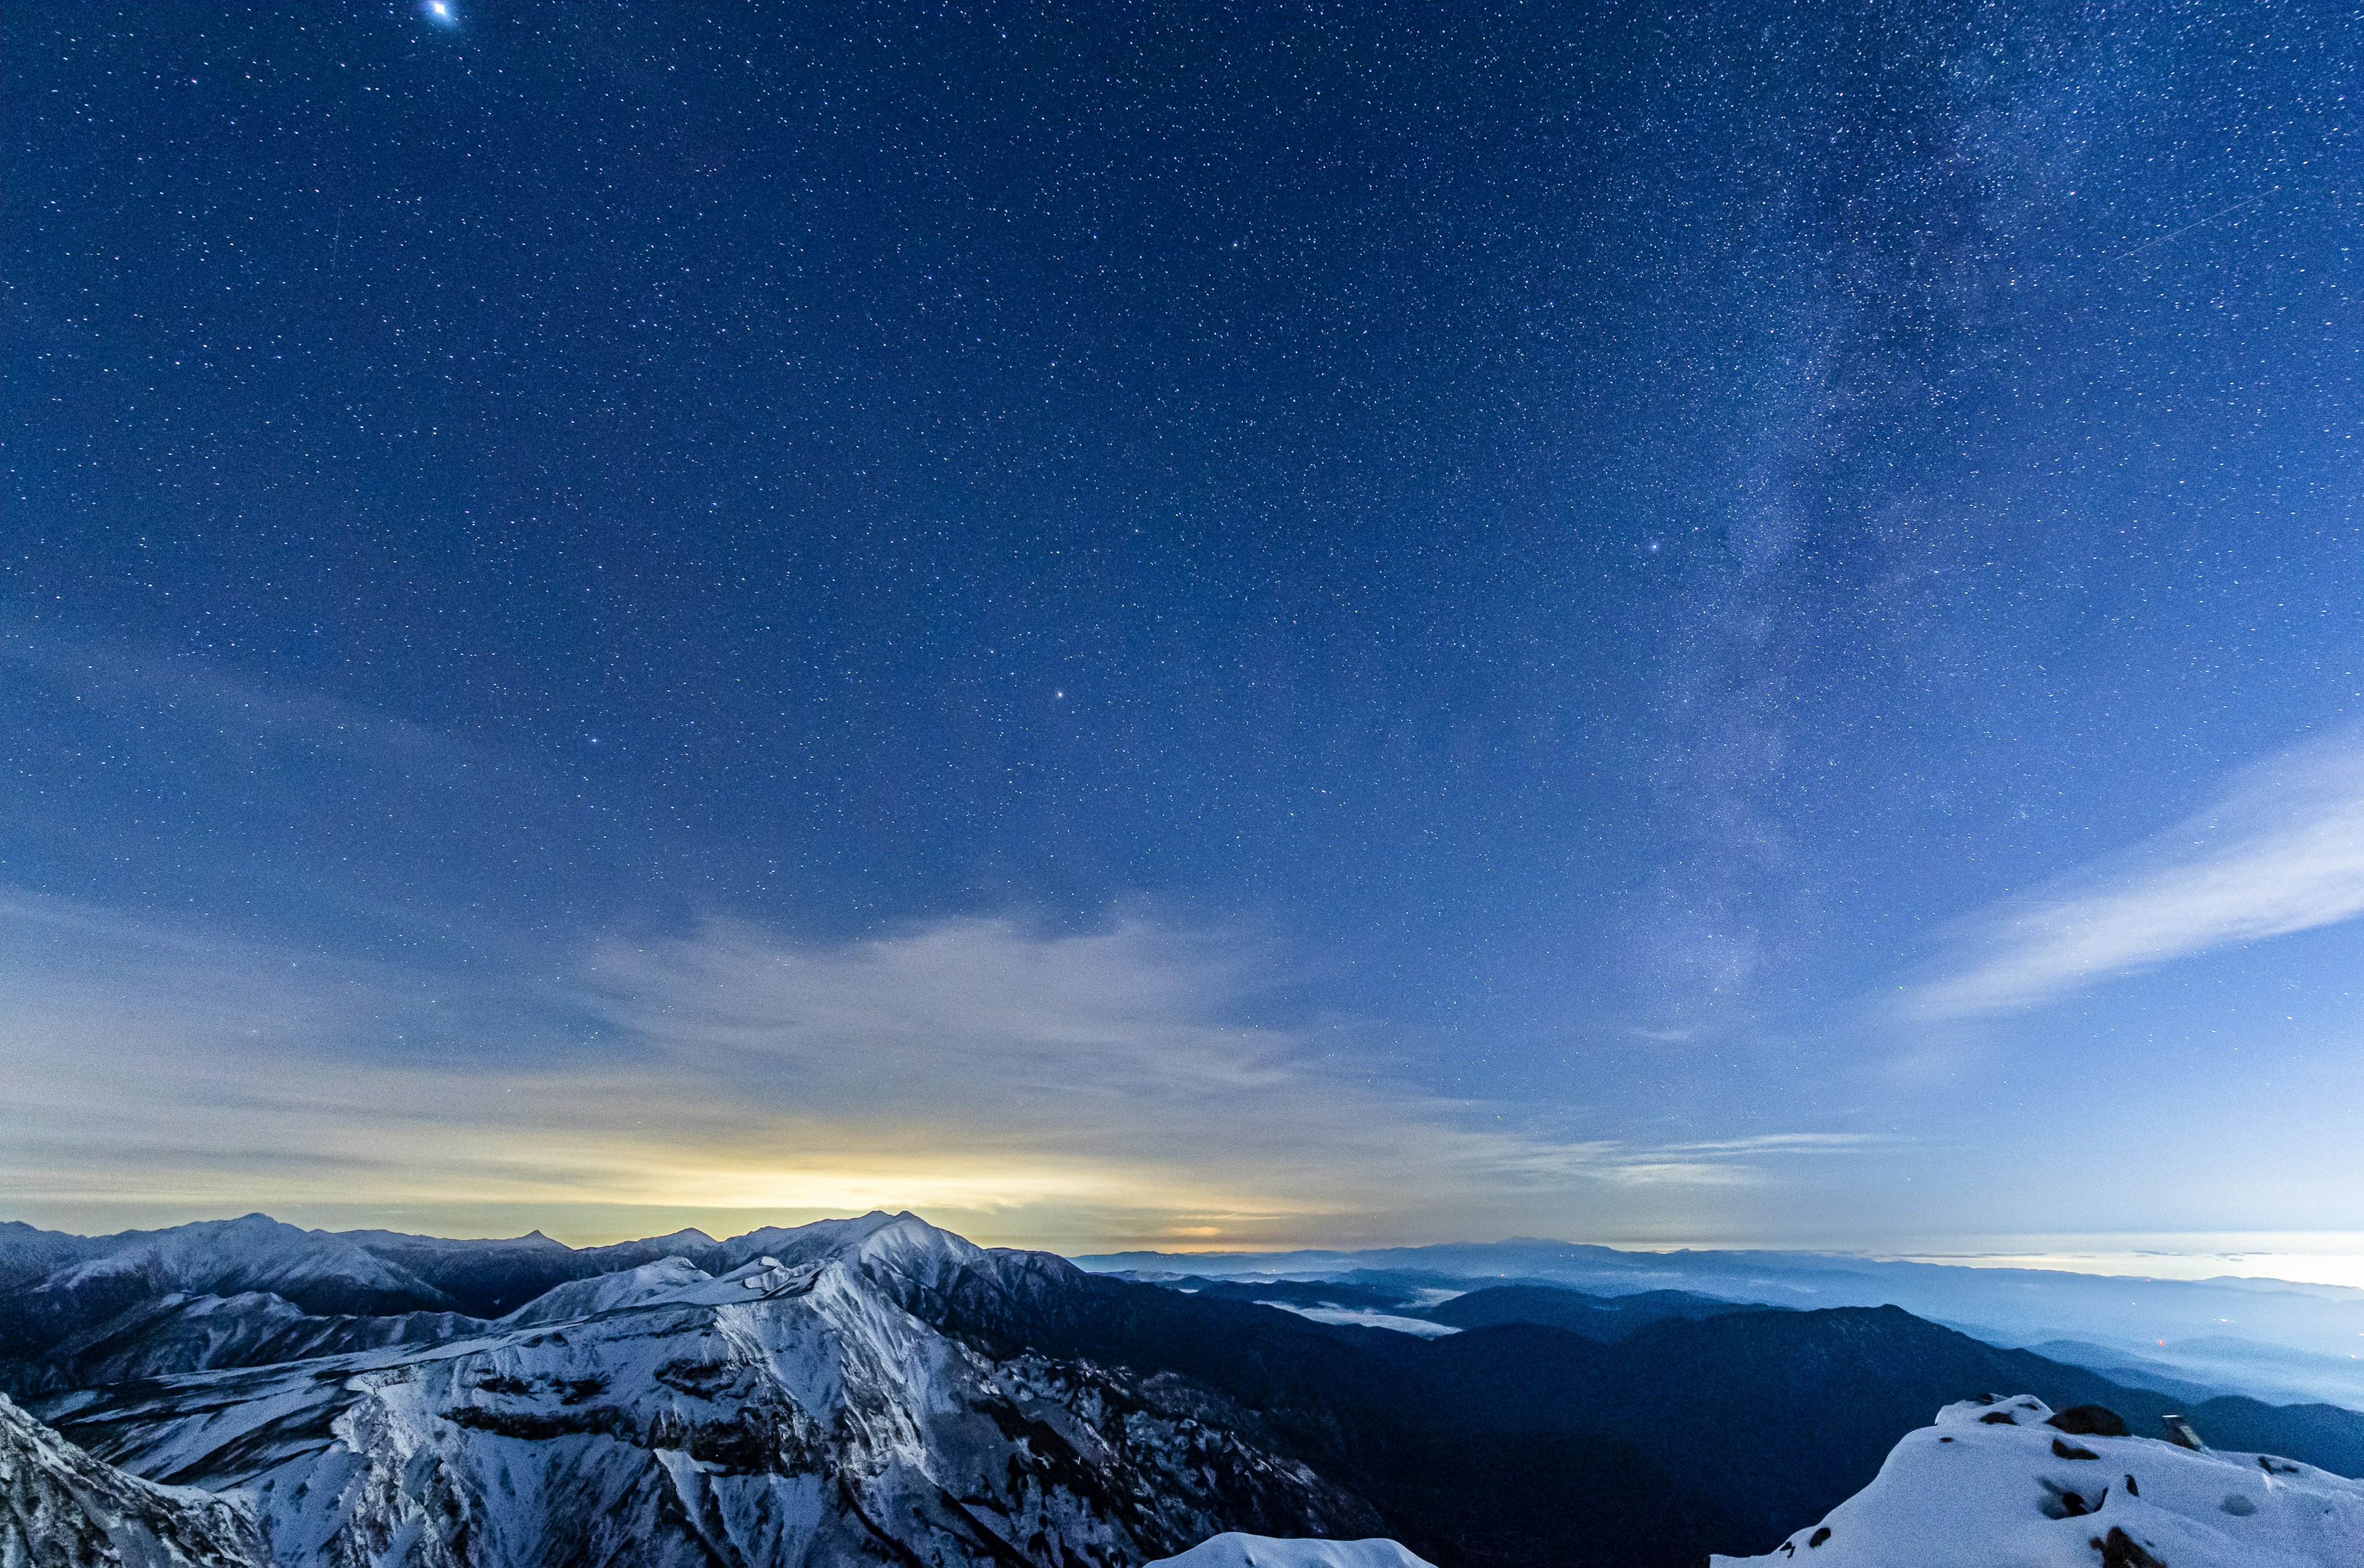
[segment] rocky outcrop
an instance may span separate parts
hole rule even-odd
[[[194,1490],[150,1485],[91,1456],[0,1396],[0,1563],[20,1568],[258,1568],[262,1559],[255,1522],[240,1502]]]

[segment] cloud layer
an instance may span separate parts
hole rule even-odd
[[[1343,1020],[1271,1022],[1274,954],[1254,936],[1129,919],[1081,933],[987,918],[948,919],[864,941],[815,944],[725,920],[656,940],[601,938],[531,984],[417,974],[202,940],[19,896],[0,901],[6,942],[0,1070],[15,1086],[0,1144],[0,1182],[27,1200],[252,1206],[380,1203],[445,1215],[477,1206],[549,1213],[577,1205],[791,1214],[909,1205],[1040,1240],[1302,1240],[1562,1225],[1645,1195],[1697,1194],[1751,1181],[1764,1163],[1853,1147],[1845,1139],[1784,1137],[1653,1147],[1566,1136],[1509,1106],[1447,1100],[1411,1086],[1365,1029]]]
[[[2364,913],[2364,734],[2353,732],[2287,753],[2245,772],[2215,805],[2132,851],[1978,918],[1964,928],[1945,967],[1904,993],[1902,1012],[1916,1020],[1958,1019],[2030,1008],[2076,988],[2180,958],[2336,923]]]

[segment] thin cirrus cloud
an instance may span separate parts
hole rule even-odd
[[[158,1207],[394,1210],[429,1229],[493,1225],[496,1211],[566,1230],[569,1214],[602,1210],[594,1235],[636,1231],[635,1211],[687,1218],[914,1206],[1010,1239],[1061,1242],[1354,1240],[1551,1223],[1572,1204],[1683,1203],[1682,1194],[1761,1180],[1768,1162],[1847,1146],[1812,1135],[1661,1146],[1558,1136],[1499,1106],[1441,1099],[1393,1073],[1364,1029],[1337,1023],[1258,1022],[1277,970],[1266,945],[1234,931],[1190,930],[1140,917],[1078,933],[991,918],[949,918],[862,941],[809,943],[727,920],[653,941],[605,937],[534,980],[469,981],[229,944],[32,897],[0,896],[0,1066],[15,1089],[0,1118],[0,1183],[35,1205],[111,1205],[129,1224]]]
[[[2073,990],[2182,958],[2340,922],[2364,912],[2364,730],[2351,729],[2245,770],[2213,806],[2127,852],[1973,919],[1960,930],[1946,963],[1902,993],[1899,1010],[1916,1022],[1963,1019],[2031,1008]]]

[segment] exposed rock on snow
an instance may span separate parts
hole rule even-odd
[[[93,1328],[70,1336],[50,1351],[43,1381],[23,1374],[17,1379],[28,1394],[218,1368],[262,1364],[410,1343],[427,1343],[457,1338],[487,1327],[481,1321],[452,1313],[420,1312],[373,1317],[307,1315],[276,1294],[244,1292],[234,1296],[171,1295],[141,1302]]]
[[[262,1561],[254,1521],[239,1503],[197,1491],[152,1485],[92,1457],[0,1396],[0,1564],[28,1568],[252,1568]]]
[[[1306,1539],[1280,1539],[1232,1532],[1218,1535],[1181,1554],[1153,1564],[1149,1568],[1432,1568],[1393,1540],[1385,1538],[1349,1541]]]
[[[2024,1396],[1955,1404],[1939,1412],[1935,1424],[1904,1437],[1868,1487],[1762,1558],[1712,1557],[1712,1568],[1750,1563],[1835,1568],[2364,1568],[2364,1483],[2269,1455],[2195,1451],[2165,1440],[2121,1435],[2125,1423],[2099,1407],[2081,1407],[2056,1417],[2039,1399]]]
[[[439,1289],[340,1236],[286,1226],[259,1214],[234,1220],[200,1222],[162,1230],[95,1239],[61,1237],[28,1229],[0,1235],[0,1359],[42,1356],[70,1336],[94,1329],[122,1313],[165,1296],[274,1295],[307,1315],[381,1315],[450,1309],[454,1303]],[[23,1390],[39,1385],[13,1375],[7,1385]]]
[[[2097,1405],[2081,1405],[2066,1409],[2050,1418],[2046,1424],[2069,1434],[2111,1437],[2127,1437],[2132,1435],[2124,1419],[2110,1409]]]

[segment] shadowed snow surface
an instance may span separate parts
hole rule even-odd
[[[1218,1535],[1179,1555],[1151,1564],[1148,1568],[1432,1568],[1428,1563],[1388,1538],[1349,1541],[1271,1538],[1233,1532]]]
[[[254,1521],[240,1502],[189,1489],[152,1485],[93,1458],[0,1396],[0,1564],[38,1568],[251,1568],[261,1560]]]

